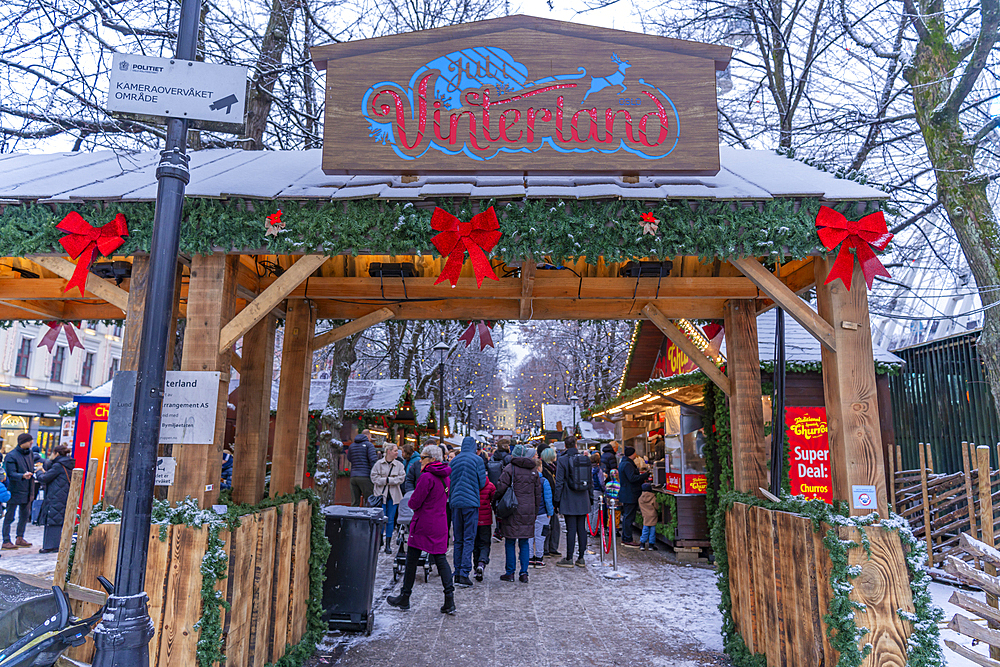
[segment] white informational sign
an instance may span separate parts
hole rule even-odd
[[[155,480],[154,484],[157,486],[172,486],[175,476],[176,462],[173,457],[158,457],[155,475]]]
[[[876,508],[876,487],[872,485],[852,485],[852,501],[854,509],[870,510],[874,511]]]
[[[159,442],[163,444],[212,444],[214,440],[219,393],[220,371],[167,371],[162,405]],[[106,441],[114,443],[128,443],[130,438],[136,377],[136,371],[119,371],[114,378],[107,429]]]
[[[231,123],[243,123],[246,99],[247,67],[219,65],[193,61],[114,53],[113,58],[107,107],[110,111],[146,115]]]
[[[76,417],[72,416],[73,417],[63,417],[61,423],[60,435],[59,442],[60,446],[64,446],[69,447],[72,452],[73,450],[75,433]]]

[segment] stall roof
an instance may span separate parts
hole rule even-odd
[[[423,176],[404,184],[402,175],[325,175],[321,168],[321,150],[289,151],[246,151],[238,149],[209,149],[190,153],[191,178],[185,196],[197,198],[238,198],[273,200],[421,200],[427,198],[629,199],[638,200],[692,199],[730,201],[806,197],[833,201],[886,200],[886,193],[850,180],[846,180],[768,151],[753,151],[720,147],[721,169],[715,176],[641,176],[636,183],[625,183],[620,176],[543,176],[458,174]],[[92,153],[28,154],[13,153],[0,155],[0,200],[52,202],[91,201],[155,201],[157,152],[125,153],[102,151]]]
[[[557,423],[561,422],[564,429],[572,425],[574,420],[574,406],[571,404],[567,405],[555,404],[543,404],[542,408],[543,426],[543,431],[558,431]],[[578,424],[581,419],[582,408],[576,407],[576,420]]]
[[[74,401],[79,401],[82,399],[86,402],[101,402],[92,399],[100,399],[105,398],[110,399],[112,390],[113,380],[109,380],[101,385],[84,394],[72,397]]]

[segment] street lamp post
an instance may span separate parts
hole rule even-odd
[[[444,392],[445,388],[444,381],[444,361],[446,353],[450,350],[450,346],[443,341],[441,341],[433,347],[433,351],[438,354],[439,362],[439,376],[440,384],[439,407],[439,441],[443,446],[444,442]]]
[[[469,435],[471,431],[470,427],[472,406],[476,397],[470,392],[463,397],[466,409],[465,431],[465,435]]]
[[[576,436],[577,414],[577,402],[579,401],[579,397],[574,393],[569,399],[573,406],[573,423],[571,436]]]

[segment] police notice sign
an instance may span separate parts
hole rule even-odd
[[[115,53],[113,57],[107,109],[114,112],[239,124],[243,122],[245,108],[247,67],[216,65],[201,62]]]

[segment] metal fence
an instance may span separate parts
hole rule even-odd
[[[896,441],[902,450],[902,467],[906,469],[920,468],[917,443],[930,443],[933,454],[934,471],[940,473],[955,473],[963,470],[960,442],[966,441],[993,446],[1000,442],[1000,419],[976,345],[980,331],[974,331],[894,351],[905,363],[900,373],[889,378]],[[995,451],[992,465],[998,465]]]

